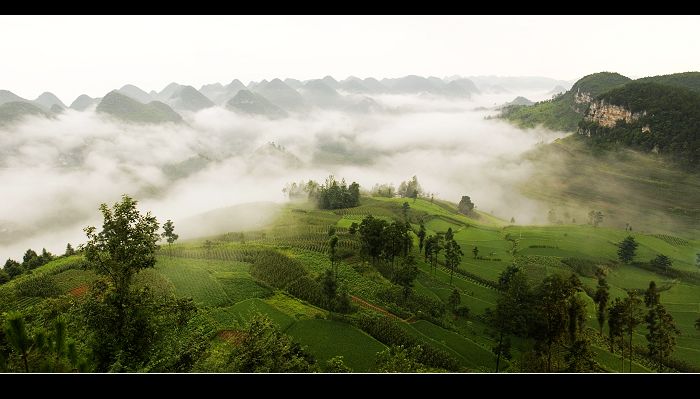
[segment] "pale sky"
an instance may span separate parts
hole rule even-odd
[[[303,80],[331,75],[340,80],[350,75],[361,77],[398,77],[412,74],[443,77],[453,75],[544,76],[573,81],[584,75],[605,70],[618,72],[631,78],[700,69],[700,55],[697,40],[700,36],[700,16],[0,16],[0,89],[7,89],[25,98],[34,99],[44,91],[51,91],[68,105],[81,93],[97,98],[127,83],[134,84],[147,91],[159,91],[172,81],[200,88],[202,84],[217,82],[227,83],[236,77],[247,84],[251,80],[293,77]]]

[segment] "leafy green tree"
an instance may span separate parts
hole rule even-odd
[[[18,262],[14,260],[8,258],[4,266],[3,270],[6,271],[10,278],[11,279],[16,277],[17,276],[22,274],[25,270],[23,266]]]
[[[499,371],[500,363],[500,359],[503,358],[507,360],[511,360],[512,358],[511,347],[511,343],[510,338],[506,337],[497,342],[492,348],[492,353],[497,357],[496,366],[496,373],[500,372]]]
[[[34,342],[28,335],[26,329],[24,318],[19,312],[10,312],[7,315],[4,327],[5,336],[7,341],[10,346],[21,358],[24,366],[25,372],[29,373],[28,357],[34,346]]]
[[[355,207],[360,205],[360,187],[358,183],[354,182],[353,183],[352,182],[348,188],[348,190],[349,198],[348,203],[350,207]]]
[[[499,281],[502,281],[500,293],[497,299],[495,311],[488,311],[486,317],[489,323],[495,330],[497,337],[497,344],[492,348],[496,357],[496,372],[499,371],[501,357],[506,357],[507,355],[505,342],[510,335],[524,335],[527,331],[530,317],[533,297],[526,278],[523,272],[516,268],[512,268],[501,273]],[[507,272],[509,276],[504,276]]]
[[[40,256],[42,265],[47,263],[54,259],[53,255],[44,248],[42,248],[42,252]]]
[[[86,342],[92,353],[96,371],[127,372],[146,370],[161,371],[187,371],[196,359],[198,349],[189,347],[198,336],[190,337],[187,326],[197,310],[191,299],[177,299],[172,295],[156,294],[147,287],[128,290],[125,296],[119,295],[107,279],[99,279],[92,286],[81,307],[81,316],[80,323],[86,327]]]
[[[638,244],[632,236],[627,236],[624,240],[618,243],[618,252],[617,250],[618,258],[624,263],[629,263],[633,260]]]
[[[443,237],[439,234],[429,236],[426,242],[425,250],[425,254],[433,269],[433,273],[437,270],[438,257],[439,253],[444,249],[443,241]]]
[[[44,258],[40,257],[36,252],[29,248],[24,254],[23,259],[22,266],[24,270],[32,270],[44,264]]]
[[[111,288],[104,286],[96,291],[102,291],[102,298],[94,297],[93,307],[86,307],[88,323],[97,331],[101,331],[106,324],[111,328],[107,333],[113,336],[100,350],[102,358],[99,367],[106,367],[119,352],[131,353],[135,344],[130,339],[140,340],[129,329],[145,328],[148,324],[147,315],[138,307],[149,301],[142,295],[131,295],[130,289],[134,275],[140,270],[153,267],[156,262],[155,254],[158,248],[158,222],[149,212],[143,215],[136,209],[137,201],[124,194],[121,202],[115,203],[111,209],[105,204],[101,204],[100,209],[104,219],[102,230],[98,233],[96,228],[89,226],[84,229],[89,240],[84,246],[85,256],[90,265],[98,274],[103,275],[111,282]],[[104,313],[101,315],[89,314],[90,310]]]
[[[168,244],[169,249],[170,249],[172,244],[179,238],[178,234],[174,233],[174,226],[173,222],[169,219],[168,219],[163,226],[164,233],[163,231],[162,236],[164,238],[165,238]]]
[[[458,205],[458,212],[467,215],[471,215],[475,207],[475,205],[471,200],[469,196],[462,196],[460,201]]]
[[[85,257],[97,273],[107,276],[112,283],[118,295],[126,295],[132,281],[132,277],[140,270],[153,267],[156,262],[155,254],[158,248],[157,241],[159,240],[157,219],[148,212],[144,216],[136,209],[137,201],[124,194],[121,202],[115,203],[111,210],[106,204],[101,204],[100,209],[104,219],[102,231],[98,232],[96,228],[89,226],[84,229],[89,241],[84,245]]]
[[[510,222],[512,224],[516,223],[515,222],[515,221],[514,217],[511,217]]]
[[[329,245],[330,249],[329,256],[331,264],[331,268],[334,272],[335,279],[337,280],[337,251],[338,239],[337,235],[333,234],[329,240]]]
[[[600,211],[596,211],[595,213],[594,220],[594,227],[597,227],[603,222],[604,218],[604,214]]]
[[[643,320],[643,313],[641,306],[642,301],[639,297],[636,291],[628,291],[628,296],[623,301],[623,317],[622,319],[624,332],[627,334],[628,338],[629,368],[630,372],[632,371],[632,339],[634,330]]]
[[[601,222],[602,224],[602,222],[604,218],[604,214],[600,211],[591,210],[588,214],[589,222],[589,224],[595,226],[593,227],[598,227]]]
[[[75,254],[75,251],[73,247],[72,247],[70,243],[68,243],[66,247],[65,256],[71,256]]]
[[[619,342],[620,346],[622,366],[622,372],[624,372],[624,341],[623,337],[624,331],[625,303],[619,298],[615,298],[615,300],[611,305],[608,311],[609,342],[611,352],[614,353],[615,343]]]
[[[208,255],[211,254],[212,249],[214,244],[212,241],[207,239],[203,244],[204,247]],[[241,240],[243,244],[243,239],[241,235]]]
[[[463,255],[464,255],[458,243],[452,237],[449,239],[446,238],[445,253],[445,259],[448,267],[451,271],[450,278],[450,284],[452,284],[453,277],[455,269],[456,269],[461,261]],[[448,230],[448,233],[451,233],[451,230]]]
[[[11,280],[9,273],[7,273],[7,271],[3,269],[1,269],[0,272],[0,284],[4,284]]]
[[[419,231],[418,231],[417,235],[419,239],[419,252],[423,252],[424,241],[427,233],[423,221],[420,221]]]
[[[355,235],[358,230],[359,226],[356,222],[353,222],[350,226],[348,230],[349,234],[354,235]]]
[[[423,192],[423,191],[417,179],[417,176],[414,176],[409,180],[401,183],[398,190],[398,194],[402,197],[406,198],[410,198],[417,199]]]
[[[298,344],[293,342],[290,337],[281,332],[268,316],[257,314],[249,321],[243,331],[243,338],[233,350],[230,355],[227,364],[227,370],[234,372],[263,373],[308,372],[314,371],[315,361],[312,356],[304,351]]]
[[[358,206],[360,197],[359,185],[355,181],[348,187],[344,179],[338,182],[332,174],[326,180],[324,184],[317,187],[308,186],[309,199],[316,199],[319,209],[336,209],[353,207]]]
[[[579,340],[579,336],[582,334],[585,327],[585,323],[587,318],[586,307],[585,303],[575,295],[572,295],[569,299],[567,324],[569,336],[569,343],[572,345]]]
[[[656,363],[658,371],[663,371],[664,365],[664,361],[672,352],[676,343],[676,336],[680,334],[680,330],[676,326],[672,317],[660,302],[660,296],[656,288],[656,284],[652,280],[645,294],[644,301],[648,311],[645,319],[647,326],[647,332],[646,336],[648,344],[649,357],[653,359]]]
[[[429,371],[428,368],[417,360],[421,357],[423,351],[420,346],[414,346],[407,349],[402,345],[393,345],[383,351],[377,353],[377,358],[376,363],[379,372],[388,373],[394,373],[399,372],[403,373],[418,372],[424,372]]]
[[[672,260],[666,256],[662,254],[660,254],[650,261],[650,264],[654,267],[668,274],[669,271],[672,266]]]
[[[458,306],[461,302],[461,295],[460,295],[458,290],[455,288],[448,299],[448,305],[449,305],[452,312],[454,312],[457,305]]]
[[[595,354],[591,348],[588,340],[584,339],[579,339],[572,344],[571,347],[565,356],[565,360],[567,364],[566,371],[579,373],[582,372],[591,372],[595,370]]]
[[[499,289],[502,291],[506,291],[507,290],[511,280],[517,273],[523,273],[517,266],[513,265],[509,265],[499,276],[497,281]]]
[[[333,273],[329,270],[327,270],[323,275],[322,281],[322,285],[323,293],[330,307],[332,307],[336,297],[337,293],[337,281],[334,277]]]
[[[376,219],[371,215],[367,215],[360,224],[359,229],[362,254],[368,256],[376,263],[379,259],[385,246],[384,243],[384,230],[387,226],[387,222],[381,219]]]
[[[352,373],[353,371],[351,368],[344,364],[343,360],[343,356],[334,356],[327,361],[325,366],[324,371],[328,373]]]
[[[545,278],[535,290],[535,295],[536,300],[534,306],[535,316],[531,325],[531,336],[535,339],[538,344],[544,348],[547,360],[546,365],[547,372],[551,372],[552,354],[552,350],[555,345],[561,342],[566,335],[569,318],[569,304],[571,296],[576,292],[569,281],[565,279],[558,274],[553,274]]]
[[[411,292],[415,279],[418,275],[419,271],[417,267],[415,259],[411,254],[403,258],[400,266],[394,276],[393,281],[398,285],[402,286],[403,290],[404,299],[408,298]]]
[[[475,260],[478,256],[479,251],[477,246],[474,246],[474,247],[472,251],[474,258]]]
[[[602,273],[598,275],[598,283],[596,291],[594,295],[593,299],[596,305],[596,314],[599,325],[601,336],[603,333],[603,327],[605,323],[607,317],[606,312],[608,305],[610,295],[609,292],[609,286],[603,274]]]
[[[409,214],[410,206],[408,202],[404,202],[402,205],[402,213],[404,221],[407,222],[409,221]]]

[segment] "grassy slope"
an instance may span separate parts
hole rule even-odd
[[[159,256],[156,268],[138,274],[137,283],[156,287],[162,292],[172,291],[178,296],[192,296],[220,330],[236,329],[255,312],[267,313],[279,326],[301,343],[322,362],[336,354],[345,356],[345,362],[357,371],[373,371],[375,354],[385,346],[349,324],[324,319],[328,312],[257,282],[249,275],[250,264],[241,261],[239,254],[254,248],[276,248],[289,257],[299,260],[313,278],[329,267],[325,244],[328,226],[337,225],[348,216],[360,218],[366,214],[378,214],[388,218],[400,218],[403,199],[379,199],[363,198],[363,206],[349,210],[321,211],[289,205],[282,210],[277,221],[268,230],[245,233],[245,244],[227,235],[215,239],[214,248],[206,248],[201,239],[175,244],[170,256]],[[571,273],[560,261],[563,257],[578,257],[606,263],[615,258],[616,243],[629,233],[621,230],[604,227],[594,228],[586,225],[510,226],[503,221],[484,215],[477,220],[455,213],[455,205],[447,202],[410,201],[412,218],[423,217],[429,232],[443,231],[451,227],[465,254],[460,267],[485,279],[495,280],[503,269],[513,262],[523,264],[531,277],[540,278],[551,272]],[[408,332],[435,347],[452,354],[462,365],[472,370],[492,370],[494,365],[490,350],[494,343],[484,324],[474,317],[495,306],[498,292],[476,281],[456,274],[450,283],[450,272],[442,267],[434,270],[419,256],[419,274],[415,289],[423,295],[446,302],[453,289],[458,289],[462,303],[470,308],[472,316],[466,320],[453,320],[449,329],[424,321],[401,323]],[[700,286],[668,279],[663,276],[631,266],[617,266],[610,269],[609,280],[612,296],[624,296],[624,288],[645,288],[651,279],[668,288],[660,295],[682,331],[674,356],[700,367],[700,335],[692,324],[700,315]],[[637,260],[647,260],[661,252],[672,258],[675,268],[694,271],[694,251],[700,247],[700,241],[642,234],[635,230],[634,235],[640,243]],[[387,307],[377,293],[392,285],[372,268],[361,265],[356,256],[340,263],[339,272],[341,284],[349,289],[350,293],[379,306]],[[56,260],[36,270],[33,274],[50,274],[64,293],[94,278],[89,272],[67,267],[76,265],[81,260],[78,256]],[[34,277],[24,276],[0,287],[0,294],[6,307],[25,308],[40,302],[42,298],[17,298],[14,288],[17,282]],[[608,353],[607,348],[596,346],[597,359],[607,370],[619,370],[619,355]],[[338,232],[350,253],[358,250],[357,241],[342,228]],[[513,351],[516,359],[529,345],[525,340],[513,338]],[[519,250],[514,256],[510,251],[512,243],[504,239],[507,233],[519,240]],[[596,328],[591,299],[586,297],[589,309],[589,327]],[[636,344],[645,346],[644,329],[640,328],[634,338]],[[471,252],[472,246],[479,246],[481,259],[474,259]],[[595,279],[582,276],[582,281],[591,288],[595,286]],[[634,363],[635,370],[648,371],[644,366]],[[531,248],[545,244],[549,248]]]
[[[534,163],[536,172],[519,188],[526,196],[549,203],[567,224],[574,217],[579,224],[587,220],[587,212],[592,209],[602,210],[606,216],[603,225],[624,229],[626,223],[630,223],[635,231],[647,231],[693,238],[700,237],[700,175],[683,171],[649,154],[642,154],[628,150],[613,151],[603,154],[596,154],[582,144],[580,139],[574,135],[539,148],[528,154],[527,158]]]

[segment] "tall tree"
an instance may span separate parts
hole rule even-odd
[[[424,224],[422,220],[420,221],[419,230],[417,234],[417,235],[419,239],[419,252],[423,252],[424,241],[427,233]]]
[[[404,202],[402,205],[402,213],[404,221],[407,222],[409,221],[409,214],[410,206],[408,202]]]
[[[162,235],[163,238],[165,238],[168,244],[169,251],[167,252],[171,253],[171,245],[179,238],[178,234],[174,233],[174,226],[173,222],[169,219],[168,219],[163,226],[164,233]]]
[[[663,371],[664,365],[664,361],[672,352],[676,343],[676,336],[680,334],[680,330],[676,326],[672,317],[660,302],[660,296],[655,284],[652,280],[645,294],[644,301],[648,311],[645,320],[647,324],[647,337],[649,355],[656,363],[658,371]]]
[[[627,236],[624,240],[618,243],[618,252],[617,250],[618,258],[624,263],[629,263],[633,260],[638,244],[632,236]]]
[[[450,308],[453,313],[455,312],[455,308],[461,303],[461,297],[458,290],[455,287],[452,292],[448,299],[448,304]]]
[[[415,259],[412,255],[407,255],[409,256],[403,257],[400,265],[394,275],[393,281],[398,285],[402,286],[403,290],[404,299],[408,298],[411,292],[415,279],[419,272]]]
[[[615,298],[615,300],[611,305],[608,311],[609,342],[610,346],[610,350],[614,353],[615,342],[618,341],[620,345],[622,366],[621,372],[624,372],[624,331],[625,303],[619,298]]]
[[[154,267],[156,261],[155,254],[158,248],[157,242],[159,238],[157,231],[159,226],[156,218],[148,212],[144,216],[135,208],[138,202],[127,195],[123,195],[121,202],[115,203],[111,210],[105,203],[101,204],[100,209],[104,219],[102,231],[98,232],[95,227],[89,226],[84,229],[89,241],[84,245],[85,256],[97,273],[105,275],[110,279],[118,295],[125,295],[132,281],[133,275],[142,269]]]
[[[21,263],[11,259],[7,259],[4,266],[4,270],[9,274],[10,279],[14,278],[19,275],[21,275],[25,270]]]
[[[70,243],[68,243],[66,247],[65,256],[71,256],[75,254],[75,251],[73,247],[72,247]]]
[[[463,254],[459,245],[454,239],[451,234],[451,230],[447,230],[451,237],[450,240],[446,238],[445,251],[445,259],[448,267],[451,271],[450,278],[450,284],[452,284],[452,281],[455,269],[456,269],[461,261]]]
[[[565,279],[558,274],[553,274],[545,278],[536,289],[536,296],[535,308],[536,316],[532,325],[531,333],[537,342],[545,347],[547,358],[547,371],[551,372],[552,356],[552,348],[557,344],[566,336],[569,313],[569,306],[570,297],[576,292],[570,281]]]
[[[606,311],[608,306],[609,296],[609,286],[607,282],[603,273],[597,273],[598,283],[596,291],[593,298],[596,305],[596,314],[599,325],[601,336],[603,333],[603,327],[605,323],[606,319]]]
[[[387,226],[387,222],[381,219],[374,218],[372,215],[367,215],[361,222],[358,230],[360,234],[361,250],[362,254],[368,256],[376,263],[381,255],[384,248],[384,230]]]
[[[475,260],[478,256],[479,251],[477,246],[474,246],[474,247],[472,251],[474,258]]]
[[[594,217],[594,227],[598,227],[603,221],[604,217],[604,215],[602,211],[596,211]]]
[[[337,235],[333,234],[329,240],[329,245],[330,249],[329,256],[331,264],[331,269],[333,270],[336,281],[337,279],[337,251],[338,239]]]
[[[329,309],[333,307],[335,299],[337,295],[337,281],[334,277],[332,272],[328,268],[323,275],[322,282],[322,287],[323,293],[327,301]]]
[[[28,358],[30,353],[34,347],[34,340],[31,339],[27,333],[24,318],[19,312],[9,312],[5,321],[4,330],[7,341],[13,350],[17,352],[21,358],[24,366],[25,372],[29,372]]]
[[[632,341],[634,330],[643,320],[643,313],[641,306],[642,301],[639,297],[636,291],[630,290],[627,297],[623,301],[623,328],[628,337],[629,370],[631,373],[632,369],[632,356],[633,351],[632,346]]]
[[[565,356],[565,360],[567,364],[566,372],[589,372],[595,370],[595,355],[590,346],[590,342],[585,339],[579,339],[573,343]]]
[[[145,297],[131,295],[130,289],[134,275],[140,270],[154,267],[156,260],[157,243],[160,237],[158,233],[159,225],[155,217],[148,212],[144,215],[137,210],[137,201],[125,194],[120,202],[115,203],[111,209],[104,203],[99,207],[104,219],[102,230],[98,232],[95,227],[89,226],[84,229],[88,239],[84,247],[85,258],[96,272],[107,277],[113,286],[104,289],[101,301],[96,298],[94,310],[104,313],[104,317],[113,317],[108,320],[101,320],[88,314],[88,318],[94,321],[93,326],[100,330],[100,323],[114,323],[109,333],[114,335],[116,348],[105,349],[102,366],[106,367],[107,362],[113,362],[114,350],[129,351],[132,344],[126,337],[136,337],[127,331],[138,321],[140,316],[133,314],[139,312],[139,307],[146,301]]]
[[[509,358],[509,335],[522,335],[526,333],[531,310],[532,295],[526,277],[519,269],[516,268],[511,270],[508,277],[502,276],[505,272],[501,274],[503,284],[501,287],[500,294],[497,300],[495,311],[487,313],[487,319],[492,327],[496,330],[497,340],[496,344],[492,349],[496,357],[496,372],[499,371],[501,357]]]

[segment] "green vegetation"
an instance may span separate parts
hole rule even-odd
[[[104,113],[124,121],[139,123],[154,123],[173,122],[178,123],[182,121],[182,117],[174,111],[167,105],[158,101],[154,101],[147,104],[143,104],[115,90],[105,95],[97,107],[97,112]]]
[[[696,257],[699,241],[672,234],[610,228],[608,215],[599,225],[514,226],[492,217],[473,218],[458,211],[458,204],[421,198],[406,202],[404,198],[362,197],[360,207],[336,209],[314,209],[308,204],[288,204],[279,212],[276,220],[264,229],[171,243],[160,249],[155,243],[164,237],[156,220],[135,210],[135,202],[127,197],[113,208],[101,207],[106,222],[102,231],[87,229],[91,241],[77,254],[58,258],[28,250],[25,264],[35,268],[23,272],[0,287],[3,311],[22,311],[26,342],[35,342],[37,330],[51,336],[59,316],[65,318],[66,343],[57,363],[48,350],[28,350],[26,344],[8,345],[8,371],[25,371],[24,358],[30,371],[42,370],[42,363],[56,371],[409,371],[575,371],[619,371],[622,359],[625,371],[691,371],[699,367],[700,336],[695,326],[700,315]],[[638,245],[628,264],[618,260],[619,244],[629,237]],[[112,253],[109,243],[124,234],[140,246]],[[35,267],[32,263],[44,258],[51,260]],[[659,283],[651,292],[650,281]],[[174,234],[171,224],[164,231]],[[69,342],[75,355],[68,355]]]
[[[571,89],[565,93],[555,96],[553,99],[539,102],[532,106],[518,105],[513,105],[506,107],[502,110],[501,117],[523,128],[532,128],[541,125],[550,129],[572,132],[576,131],[579,123],[583,118],[589,104],[589,101],[610,89],[626,83],[631,80],[619,74],[608,72],[602,72],[585,76],[575,83]]]
[[[678,163],[695,169],[700,161],[698,151],[700,144],[700,135],[697,128],[700,124],[700,94],[684,88],[668,86],[652,82],[642,83],[633,82],[611,90],[599,96],[596,101],[621,106],[635,114],[640,115],[635,121],[627,123],[620,121],[613,127],[603,127],[592,121],[585,120],[580,122],[579,130],[590,138],[593,144],[607,147],[617,143],[646,152],[652,151],[667,155]]]
[[[15,101],[1,104],[0,107],[0,126],[9,124],[21,120],[23,117],[31,115],[42,116],[48,118],[50,115],[38,107],[26,102]]]

